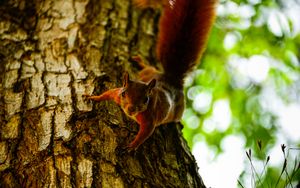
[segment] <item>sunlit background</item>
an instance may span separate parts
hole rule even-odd
[[[187,107],[183,116],[184,134],[200,167],[199,171],[207,187],[220,188],[230,188],[239,187],[238,180],[245,188],[252,187],[274,187],[278,180],[278,187],[295,187],[300,179],[299,171],[292,177],[294,163],[298,164],[300,157],[300,36],[300,0],[221,0],[217,10],[218,17],[212,32],[206,52],[199,67],[186,81]],[[287,165],[286,172],[280,177],[285,157],[287,158]],[[251,148],[251,160],[255,169],[254,173],[246,153]],[[286,144],[286,154],[282,152],[281,144]],[[262,149],[258,148],[258,142],[262,142]],[[270,159],[264,169],[268,155]],[[291,179],[285,184],[287,178]]]

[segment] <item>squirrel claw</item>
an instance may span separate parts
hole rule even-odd
[[[82,96],[84,100],[90,100],[91,98],[89,97],[93,97],[91,95],[87,94],[83,94]]]
[[[136,149],[137,148],[132,147],[128,145],[120,148],[119,148],[118,152],[121,156],[122,155],[128,154],[135,153]]]
[[[143,69],[147,67],[147,65],[144,60],[140,55],[135,55],[130,58],[134,61],[134,62],[138,64],[139,68]]]
[[[83,97],[87,100],[93,100],[93,98],[94,96],[86,94],[83,94],[82,97]]]
[[[87,99],[97,101],[101,101],[102,99],[102,97],[100,96],[92,95],[84,94],[83,97],[85,97]]]
[[[136,151],[135,148],[132,147],[128,145],[129,146],[124,147],[125,150],[129,153],[135,152]]]
[[[139,63],[143,62],[142,58],[140,57],[142,56],[136,55],[135,55],[131,57],[132,60],[138,63]]]

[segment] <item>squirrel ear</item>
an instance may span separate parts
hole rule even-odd
[[[126,71],[123,78],[123,87],[127,87],[128,85],[129,80],[130,82],[129,78],[129,75],[127,71]]]
[[[155,87],[156,83],[156,79],[153,79],[149,82],[148,87],[148,91],[151,92],[151,90]]]

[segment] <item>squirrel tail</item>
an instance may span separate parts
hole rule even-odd
[[[204,51],[207,42],[208,36],[215,18],[215,9],[217,0],[168,0],[168,4],[164,8],[163,14],[160,20],[158,41],[156,49],[157,49],[157,56],[163,67],[164,71],[164,76],[167,82],[176,87],[183,88],[183,81],[185,77],[192,69],[196,65]]]

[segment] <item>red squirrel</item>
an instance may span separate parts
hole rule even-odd
[[[156,55],[163,68],[162,72],[144,63],[136,56],[134,60],[138,62],[142,68],[139,74],[139,80],[134,81],[129,79],[128,73],[125,73],[122,87],[109,90],[98,96],[87,96],[89,99],[97,101],[112,100],[118,104],[127,115],[139,124],[139,131],[136,137],[126,148],[134,151],[151,136],[157,126],[168,123],[180,121],[183,113],[185,104],[183,90],[184,79],[192,70],[198,62],[205,48],[210,30],[214,21],[217,0],[136,0],[137,5],[143,6],[152,6],[161,3],[163,8],[163,12],[159,22],[159,29],[158,40],[156,48]]]

